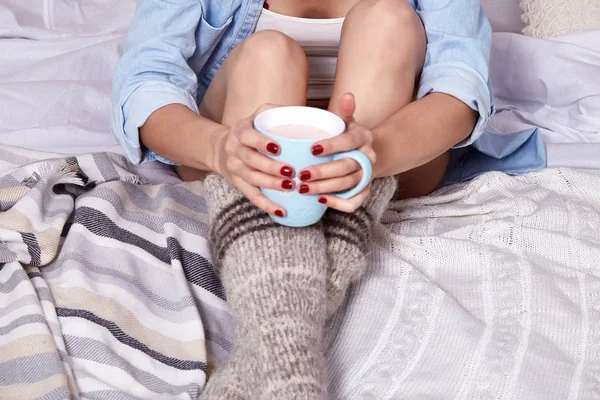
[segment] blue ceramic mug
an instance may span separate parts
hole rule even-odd
[[[294,178],[297,186],[300,182],[297,175],[303,169],[310,166],[347,158],[355,160],[362,169],[362,179],[356,187],[344,192],[334,193],[338,197],[348,199],[360,193],[369,184],[372,173],[372,166],[368,157],[361,152],[356,150],[325,156],[315,156],[310,152],[313,144],[321,140],[343,134],[346,129],[345,122],[335,114],[318,108],[297,106],[276,107],[261,113],[254,118],[254,127],[257,131],[280,145],[280,151],[279,155],[264,154],[274,159],[285,163],[293,167],[296,174]],[[318,202],[318,195],[302,195],[296,190],[288,192],[268,189],[261,189],[262,193],[271,201],[285,208],[287,214],[283,218],[272,216],[273,220],[280,224],[293,227],[302,227],[314,224],[320,220],[328,207]],[[286,125],[297,125],[314,127],[326,132],[328,136],[305,138],[293,138],[274,135],[270,129]]]

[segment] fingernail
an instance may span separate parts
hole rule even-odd
[[[314,145],[312,149],[312,154],[316,156],[317,156],[323,153],[324,149],[323,146],[319,145]]]
[[[323,204],[327,204],[327,198],[323,197],[319,197],[318,200],[319,203]]]
[[[293,176],[293,169],[287,166],[285,166],[281,168],[280,172],[282,176],[291,177]]]
[[[289,180],[284,180],[282,183],[282,188],[286,190],[289,190],[293,189],[294,185],[293,181]]]
[[[311,175],[310,171],[302,171],[299,176],[299,179],[302,181],[307,181],[311,179]]]
[[[301,184],[298,189],[300,194],[305,194],[309,192],[310,191],[309,186],[305,184]]]
[[[284,215],[283,211],[279,210],[276,210],[274,214],[278,217],[283,218],[284,216]]]
[[[275,143],[271,142],[267,144],[266,148],[269,153],[276,155],[279,153],[279,146]]]

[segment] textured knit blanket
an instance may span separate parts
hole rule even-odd
[[[354,287],[346,304],[330,323],[326,339],[331,399],[482,399],[563,400],[600,398],[600,176],[559,168],[516,178],[491,172],[467,183],[445,188],[428,197],[394,204],[378,228],[371,248],[369,273]],[[233,322],[221,286],[213,272],[205,239],[208,228],[203,190],[200,184],[144,185],[120,156],[101,153],[61,159],[56,156],[0,146],[0,399],[196,399],[213,364],[223,359],[231,348]]]
[[[207,371],[214,362],[222,359],[231,347],[232,320],[225,303],[222,286],[213,272],[205,239],[207,231],[205,203],[199,184],[145,186],[126,170],[126,161],[119,156],[101,153],[61,159],[51,158],[46,154],[0,146],[0,400],[57,399],[194,399],[204,385]]]
[[[550,169],[517,178],[491,172],[470,182],[446,188],[428,197],[397,203],[384,217],[385,226],[380,227],[371,254],[371,269],[355,288],[345,310],[341,312],[329,333],[328,348],[332,399],[416,399],[600,400],[600,175],[561,169]]]

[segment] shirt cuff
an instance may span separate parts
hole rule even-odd
[[[148,149],[140,143],[139,128],[144,125],[149,116],[158,109],[170,104],[183,104],[195,113],[199,114],[198,106],[192,96],[180,89],[169,84],[158,82],[151,82],[142,85],[133,90],[121,105],[116,106],[120,108],[113,114],[113,118],[117,118],[121,121],[112,121],[112,131],[117,141],[121,145],[130,161],[135,164],[152,161],[159,161],[173,166],[178,164],[160,156]]]
[[[474,129],[469,137],[456,145],[454,148],[460,148],[468,146],[472,144],[481,136],[494,112],[491,89],[487,82],[476,71],[462,65],[443,64],[445,65],[435,65],[425,68],[421,76],[417,100],[433,92],[445,93],[454,97],[460,100],[471,108],[480,114]]]

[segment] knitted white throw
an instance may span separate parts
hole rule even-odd
[[[395,204],[385,217],[386,227],[380,227],[372,253],[372,270],[355,286],[350,300],[330,328],[327,343],[332,399],[510,399],[537,400],[600,399],[600,176],[577,171],[555,169],[516,178],[497,173],[486,174],[469,183],[444,189],[429,197]]]
[[[578,31],[600,29],[600,0],[521,0],[522,16],[525,26],[523,33],[528,36],[543,38],[551,37]]]

